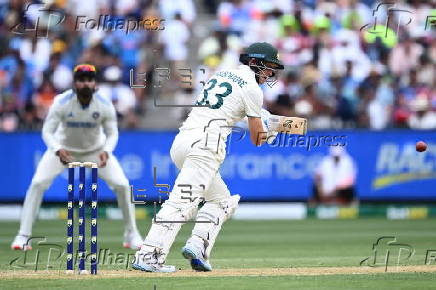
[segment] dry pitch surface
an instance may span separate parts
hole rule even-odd
[[[20,278],[21,279],[63,279],[67,278],[80,279],[111,278],[121,277],[125,278],[134,277],[194,277],[227,277],[250,276],[301,276],[324,275],[357,274],[371,274],[388,272],[389,273],[432,273],[436,272],[436,266],[424,265],[418,266],[392,266],[387,268],[383,267],[316,267],[282,268],[263,268],[241,269],[217,269],[210,272],[195,272],[191,270],[180,270],[175,273],[149,273],[132,270],[100,270],[97,276],[89,275],[73,275],[67,274],[63,271],[46,270],[36,272],[23,270],[15,271],[0,271],[0,279]]]

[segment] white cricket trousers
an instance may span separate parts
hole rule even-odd
[[[230,193],[221,176],[218,171],[220,166],[224,159],[225,153],[225,147],[223,143],[218,146],[217,141],[220,137],[213,133],[209,135],[199,130],[183,130],[176,137],[171,148],[170,154],[173,161],[176,165],[181,170],[176,180],[168,199],[164,203],[161,209],[153,221],[152,225],[148,234],[144,241],[144,251],[156,251],[160,254],[158,260],[160,263],[164,263],[171,247],[183,223],[193,218],[197,213],[198,205],[203,198],[206,202],[204,208],[209,204],[220,212],[219,204],[230,197]],[[193,233],[199,232],[204,233],[210,231],[215,233],[211,242],[211,249],[214,241],[221,227],[222,222],[218,225],[201,223],[196,223],[193,230]]]
[[[53,181],[66,167],[60,161],[58,156],[51,150],[47,150],[44,154],[39,163],[30,185],[27,191],[21,215],[21,222],[19,231],[19,235],[31,236],[33,223],[36,217],[42,202],[44,192],[49,188]],[[137,230],[135,215],[135,210],[134,206],[130,201],[130,185],[115,155],[109,154],[106,166],[98,169],[98,176],[105,181],[112,190],[116,193],[118,204],[122,211],[125,231]],[[99,156],[101,150],[96,152],[84,154],[71,153],[73,161],[82,162],[91,162],[100,163]],[[58,193],[67,195],[67,180],[65,186],[65,192]]]
[[[168,199],[174,201],[180,200],[181,196],[186,196],[187,187],[176,187],[182,184],[188,184],[192,186],[193,197],[201,197],[207,202],[219,202],[231,196],[230,193],[218,170],[224,160],[225,154],[225,149],[224,140],[221,144],[217,144],[216,139],[211,135],[208,136],[203,132],[196,130],[188,130],[179,132],[174,141],[170,152],[172,160],[181,171],[176,180],[175,185]]]

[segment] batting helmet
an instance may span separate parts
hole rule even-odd
[[[278,50],[270,44],[265,42],[258,42],[252,44],[247,48],[246,48],[244,52],[240,54],[240,59],[239,57],[240,62],[244,64],[248,64],[248,61],[253,58],[267,62],[272,63],[277,65],[276,69],[284,70],[283,64],[278,58]]]

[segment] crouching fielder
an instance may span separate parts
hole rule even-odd
[[[21,223],[19,231],[11,246],[12,249],[23,250],[31,249],[29,239],[32,233],[32,226],[41,203],[44,192],[50,186],[52,182],[64,169],[66,164],[74,161],[83,162],[88,161],[98,163],[100,168],[99,175],[117,195],[118,204],[122,211],[124,222],[124,247],[138,249],[143,242],[137,230],[134,213],[134,206],[130,201],[130,188],[129,183],[117,159],[112,153],[118,140],[118,132],[116,115],[113,103],[96,92],[96,71],[93,65],[77,65],[74,70],[74,88],[56,96],[44,124],[42,132],[43,138],[48,148],[39,163],[26,195],[21,216]]]
[[[150,272],[175,272],[175,267],[164,264],[170,249],[182,225],[194,217],[196,222],[191,236],[182,250],[183,256],[190,261],[191,267],[198,271],[211,271],[212,267],[208,261],[215,242],[223,223],[230,218],[236,209],[240,198],[239,195],[231,195],[220,175],[219,168],[225,157],[225,141],[235,123],[247,116],[251,141],[257,146],[261,145],[266,138],[258,138],[264,130],[261,114],[263,95],[259,85],[273,80],[277,69],[284,69],[277,57],[277,50],[268,43],[253,43],[240,57],[241,65],[235,69],[217,72],[209,79],[190,114],[182,126],[172,145],[171,158],[180,171],[172,191],[153,221],[151,228],[141,248],[136,254],[132,265],[134,269]],[[206,201],[198,212],[198,206],[201,200]]]

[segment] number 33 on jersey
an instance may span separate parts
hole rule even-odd
[[[200,93],[190,114],[181,129],[203,128],[209,125],[212,120],[220,120],[219,125],[232,126],[246,116],[255,117],[260,117],[260,113],[263,101],[263,93],[256,81],[254,72],[247,65],[239,65],[236,69],[220,71],[214,74],[208,81]]]
[[[218,88],[225,88],[225,91],[222,93],[215,92],[217,91],[217,89],[213,90],[217,84],[217,79],[213,78],[207,82],[206,86],[209,86],[206,88],[204,88],[203,93],[203,98],[199,101],[196,102],[196,105],[204,105],[208,106],[212,109],[216,109],[220,108],[223,104],[223,99],[231,93],[233,89],[231,84],[227,82],[222,82],[218,84]],[[212,93],[213,95],[216,99],[216,103],[212,105],[210,101],[209,100],[214,97],[212,97]],[[209,98],[209,93],[211,93],[211,95]]]

